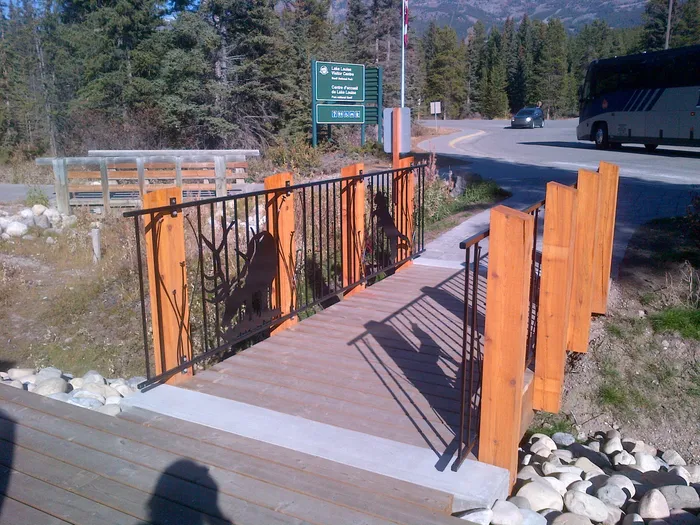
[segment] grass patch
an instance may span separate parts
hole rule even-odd
[[[605,324],[605,329],[607,333],[611,336],[619,339],[623,338],[623,331],[621,327],[615,323],[610,322]]]
[[[568,415],[560,413],[555,414],[540,412],[542,413],[537,413],[533,422],[526,433],[527,438],[533,434],[539,433],[551,436],[558,432],[562,432],[576,435],[575,426],[573,421]]]
[[[29,207],[39,204],[44,206],[49,207],[49,199],[48,197],[41,188],[34,186],[27,191],[27,195],[25,199],[25,205]]]
[[[653,329],[657,332],[678,332],[683,337],[698,340],[700,340],[700,310],[696,309],[678,308],[670,308],[650,316]]]
[[[598,400],[601,404],[612,408],[623,409],[627,407],[627,396],[624,390],[617,384],[606,382],[599,387],[597,394]]]

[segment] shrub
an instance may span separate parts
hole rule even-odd
[[[49,199],[48,197],[41,188],[35,186],[28,189],[27,195],[25,199],[25,205],[30,207],[37,204],[43,205],[47,207],[49,206]]]

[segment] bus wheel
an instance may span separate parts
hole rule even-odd
[[[595,144],[597,149],[608,149],[609,145],[607,123],[602,123],[597,125],[594,132],[594,138]]]
[[[652,152],[656,150],[658,146],[657,144],[644,144],[645,148],[647,151],[648,152]]]

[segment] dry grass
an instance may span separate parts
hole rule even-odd
[[[8,164],[0,164],[0,183],[22,184],[33,185],[45,185],[54,183],[54,177],[51,167],[43,166],[38,166],[33,162],[19,162]]]

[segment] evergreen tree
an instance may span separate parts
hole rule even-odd
[[[479,110],[480,97],[480,93],[485,93],[485,86],[482,85],[484,74],[484,64],[486,44],[486,30],[484,25],[481,21],[477,21],[471,30],[467,40],[466,53],[466,60],[465,109],[466,114],[471,114]]]
[[[347,15],[345,23],[345,35],[346,53],[349,60],[360,63],[369,63],[372,57],[370,43],[370,29],[368,17],[368,10],[363,0],[348,0]]]
[[[568,105],[567,100],[568,63],[567,58],[567,42],[565,28],[559,19],[551,19],[546,26],[544,38],[535,68],[536,92],[540,101],[542,101],[547,118],[551,116],[561,116]]]
[[[643,15],[643,31],[641,41],[641,46],[644,51],[652,51],[664,49],[667,26],[668,12],[668,0],[648,0]],[[677,8],[675,5],[672,13],[671,35],[673,38],[677,24]]]
[[[432,58],[426,63],[426,95],[430,101],[442,101],[442,106],[443,115],[447,118],[457,118],[462,114],[465,97],[464,48],[458,39],[455,30],[450,27],[436,28],[426,35],[433,40],[425,43],[425,47],[431,49]]]
[[[513,111],[520,109],[519,102],[521,97],[518,91],[518,60],[519,54],[518,37],[515,26],[514,20],[509,16],[504,24],[503,37],[503,50],[506,69],[507,81],[507,88],[509,104]]]
[[[489,35],[485,53],[484,74],[481,81],[482,93],[480,108],[482,114],[488,118],[501,118],[506,116],[508,112],[507,79],[506,65],[503,50],[504,46],[502,37],[499,31],[494,28]]]
[[[677,25],[676,32],[672,41],[673,47],[696,45],[700,44],[700,0],[686,0],[677,12],[679,17]]]

